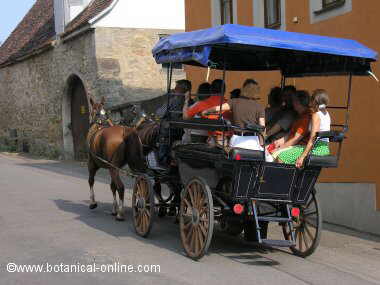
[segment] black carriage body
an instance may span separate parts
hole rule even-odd
[[[280,201],[303,205],[306,202],[318,178],[321,168],[319,167],[310,167],[300,170],[293,165],[265,162],[262,160],[251,161],[242,159],[236,160],[233,155],[227,153],[220,148],[197,144],[189,144],[187,145],[181,145],[175,148],[175,157],[177,161],[182,182],[185,184],[194,177],[201,177],[206,181],[214,193],[220,195],[226,203],[231,204],[238,202],[244,202],[249,199],[268,201]],[[225,182],[231,182],[230,187],[226,189],[222,187]]]

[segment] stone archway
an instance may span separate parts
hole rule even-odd
[[[67,81],[65,95],[63,99],[63,138],[65,157],[67,159],[83,160],[87,158],[87,152],[86,137],[89,127],[89,109],[86,89],[80,77],[76,75],[71,75]]]

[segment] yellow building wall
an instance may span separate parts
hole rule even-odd
[[[321,182],[375,183],[377,187],[377,208],[380,209],[380,176],[377,164],[380,162],[380,154],[379,150],[380,140],[380,84],[369,77],[353,77],[352,106],[350,116],[350,128],[343,146],[343,151],[339,168],[324,170],[320,178]],[[310,23],[309,8],[309,0],[286,0],[286,30],[288,31],[354,39],[376,51],[380,51],[380,38],[377,31],[380,26],[380,1],[365,1],[365,6],[363,1],[352,0],[352,12],[313,24]],[[293,84],[299,89],[304,89],[311,91],[317,88],[323,88],[329,91],[331,99],[331,105],[344,105],[347,89],[347,78],[339,77],[316,77],[304,79],[288,79],[287,84]],[[262,92],[261,103],[267,104],[266,96],[271,88],[280,84],[280,74],[276,72],[228,72],[226,80],[227,86],[227,92],[240,87],[245,79],[253,77],[260,83]],[[211,27],[211,0],[186,0],[186,31]],[[237,0],[237,23],[245,25],[253,25],[253,0]],[[207,70],[193,67],[186,67],[187,77],[192,81],[195,91],[199,83],[205,82]],[[380,63],[374,63],[372,71],[380,77]],[[212,71],[210,81],[216,78],[221,78],[221,71]],[[342,113],[332,112],[333,117],[341,121]],[[293,17],[298,17],[298,23],[293,23]]]

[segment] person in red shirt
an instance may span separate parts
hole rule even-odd
[[[296,158],[297,154],[297,146],[302,145],[306,145],[309,139],[310,135],[310,130],[311,114],[309,106],[310,99],[309,92],[301,90],[296,92],[296,94],[293,98],[293,104],[294,108],[297,112],[299,114],[299,118],[294,122],[290,131],[284,143],[274,149],[272,156],[280,162],[288,163]]]
[[[215,114],[202,115],[202,112],[209,109],[213,107],[219,106],[225,103],[227,101],[224,99],[225,85],[222,79],[215,79],[211,85],[211,96],[205,100],[197,102],[190,107],[188,103],[189,101],[189,96],[186,96],[183,111],[183,119],[192,119],[195,115],[199,114],[203,118],[208,119],[212,119],[216,120],[219,119],[219,113]],[[223,144],[223,132],[219,131],[209,132],[209,139],[209,143],[213,144],[216,143]],[[228,115],[226,111],[222,111],[222,116],[227,119]],[[214,140],[210,140],[212,138]]]
[[[190,107],[189,108],[189,104],[190,96],[186,96],[184,105],[183,110],[183,118],[188,119],[192,118],[197,114],[201,114],[203,111],[213,107],[218,106],[225,102],[223,94],[225,90],[225,85],[222,79],[217,79],[212,82],[211,87],[211,96],[205,100],[197,102]],[[214,119],[218,119],[218,115],[210,115],[201,117],[205,118]]]

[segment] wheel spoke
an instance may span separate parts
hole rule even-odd
[[[192,232],[190,242],[190,247],[194,253],[195,242],[196,232],[195,234],[195,229],[196,228],[192,227]]]
[[[142,220],[141,222],[141,214],[138,210],[136,213],[136,227],[139,228],[140,228],[141,224]]]
[[[314,212],[304,212],[303,214],[305,217],[317,214],[317,211],[312,211]]]
[[[312,222],[307,219],[304,219],[304,222],[308,225],[309,225],[314,228],[316,229],[317,227],[318,226],[312,223]]]
[[[144,193],[143,197],[147,200],[148,200],[149,194],[147,182],[144,181],[143,185],[144,184],[143,190],[144,188]]]
[[[208,207],[208,205],[205,205],[207,206],[203,206],[200,210],[199,208],[199,215],[202,216],[203,216],[205,213],[207,217]]]
[[[300,230],[298,233],[299,237],[298,242],[299,242],[299,246],[301,253],[303,250],[303,246],[302,237],[302,233]]]
[[[303,239],[305,246],[306,251],[309,247],[308,238],[306,233],[305,232],[304,230],[303,233]]]
[[[193,228],[192,224],[190,224],[191,226],[189,230],[188,230],[186,234],[185,232],[185,240],[187,244],[189,244],[191,240],[193,233]]]
[[[311,241],[313,241],[314,238],[312,234],[306,224],[305,223],[304,228],[305,230],[307,235],[308,235]]]
[[[140,232],[143,233],[145,228],[145,218],[143,213],[141,213],[141,221],[140,228]]]
[[[314,198],[312,195],[311,198],[309,202],[307,204],[305,208],[306,209],[308,209],[311,204],[314,200]]]
[[[185,196],[183,199],[183,201],[186,205],[187,207],[191,209],[191,207],[190,203]]]
[[[191,220],[188,220],[186,223],[185,220],[183,220],[183,230],[186,230],[192,225]]]
[[[198,227],[195,227],[194,231],[195,245],[195,254],[198,254],[199,250],[200,252],[201,243],[199,235],[199,231]]]
[[[191,189],[193,189],[194,205],[195,208],[199,209],[199,187],[198,183],[194,183],[196,184],[193,184],[193,188]]]
[[[144,210],[146,215],[149,220],[151,217],[150,211],[147,209]]]
[[[191,185],[190,186],[188,190],[188,191],[190,198],[191,203],[191,207],[194,207],[195,205],[194,201],[193,192]]]
[[[204,239],[206,239],[207,235],[207,231],[203,224],[201,223],[199,223],[200,232],[203,234]]]

